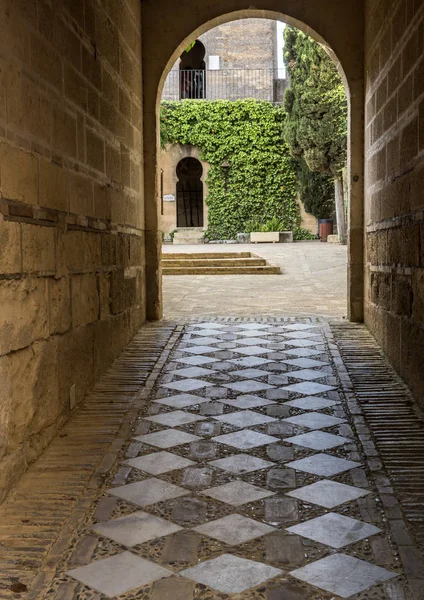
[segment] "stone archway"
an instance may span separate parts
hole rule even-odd
[[[324,45],[335,61],[344,81],[349,101],[348,148],[348,179],[350,204],[348,219],[349,238],[348,299],[348,314],[351,321],[363,321],[363,275],[364,270],[363,233],[364,157],[364,95],[363,50],[364,31],[363,5],[353,0],[348,0],[341,5],[337,0],[318,0],[313,3],[300,3],[294,0],[259,0],[253,9],[245,0],[215,0],[201,5],[195,0],[187,0],[176,12],[172,0],[147,0],[142,5],[144,103],[143,107],[145,174],[144,182],[146,245],[146,290],[147,314],[149,319],[160,319],[162,315],[162,301],[160,260],[161,252],[160,209],[159,150],[159,104],[163,86],[168,72],[186,46],[204,32],[222,23],[244,18],[265,18],[283,21],[300,29]],[[172,12],[174,19],[168,18]]]

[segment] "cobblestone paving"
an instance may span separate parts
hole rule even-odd
[[[56,600],[120,598],[130,600],[330,600],[339,598],[405,600],[412,598],[369,465],[355,431],[361,420],[360,411],[343,396],[334,359],[335,348],[328,342],[327,325],[316,319],[213,319],[187,325],[179,343],[171,355],[153,393],[152,402],[145,405],[117,474],[93,509],[92,516],[77,529],[70,550],[64,553],[56,578],[45,596]]]

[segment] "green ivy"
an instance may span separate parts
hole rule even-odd
[[[235,101],[216,100],[212,101],[185,100],[176,102],[162,102],[160,119],[162,147],[169,143],[194,145],[200,148],[201,158],[211,165],[207,176],[208,194],[207,199],[209,228],[207,234],[208,239],[235,239],[237,233],[245,231],[246,223],[254,221],[266,222],[276,219],[284,230],[294,230],[300,225],[300,212],[296,200],[296,166],[283,139],[285,117],[284,108],[267,102],[247,99]],[[221,166],[224,161],[228,161],[230,165],[226,181]]]

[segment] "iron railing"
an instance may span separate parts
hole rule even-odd
[[[272,102],[281,102],[286,84],[286,80],[281,77],[281,72],[277,69],[227,69],[225,70],[174,70],[170,72],[166,80],[162,96],[162,100],[201,99],[213,100],[220,99],[233,100],[251,98],[259,100],[266,100]]]

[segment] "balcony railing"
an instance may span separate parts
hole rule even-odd
[[[162,100],[170,100],[193,99],[200,100],[204,99],[211,100],[221,99],[232,100],[251,98],[259,100],[266,100],[272,102],[281,102],[286,84],[286,80],[280,76],[283,74],[276,69],[230,69],[228,70],[174,70],[170,72],[166,80],[162,96]]]

